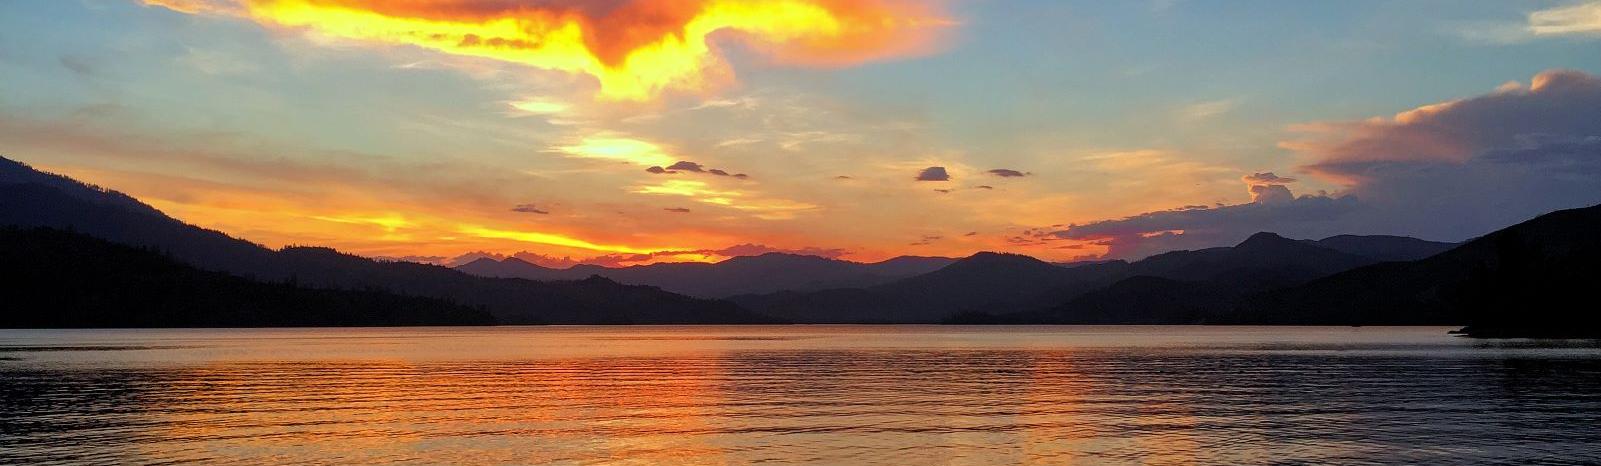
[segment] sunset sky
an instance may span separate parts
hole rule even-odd
[[[582,261],[611,265],[690,260],[786,251],[870,261],[901,255],[961,256],[984,250],[1017,252],[1055,261],[1108,257],[1137,258],[1159,251],[1230,244],[1262,230],[1308,239],[1344,233],[1412,235],[1434,240],[1463,240],[1550,210],[1601,203],[1601,1],[1297,1],[753,0],[11,0],[0,3],[0,155],[131,194],[180,219],[267,245],[324,245],[367,256],[444,260],[474,251],[514,254],[556,267]]]

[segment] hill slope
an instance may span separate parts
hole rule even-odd
[[[1339,235],[1316,241],[1315,245],[1342,252],[1366,257],[1382,262],[1409,261],[1423,259],[1450,250],[1460,244],[1454,243],[1438,242],[1400,236],[1376,235],[1363,236],[1357,235]]]
[[[0,268],[0,291],[7,303],[0,315],[0,328],[345,326],[450,325],[486,325],[495,322],[488,313],[437,299],[399,296],[376,291],[311,289],[288,283],[263,284],[223,273],[198,270],[156,253],[61,230],[0,228],[0,263],[13,265]]]
[[[1068,299],[1047,309],[994,317],[996,322],[1071,324],[1179,324],[1206,323],[1232,308],[1238,300],[1251,293],[1289,286],[1372,263],[1376,260],[1323,247],[1314,242],[1288,239],[1275,234],[1257,233],[1236,246],[1164,253],[1130,264],[1116,283]]]
[[[1506,336],[1601,335],[1600,319],[1591,300],[1592,287],[1601,282],[1601,205],[1554,212],[1475,239],[1449,251],[1417,261],[1379,264],[1348,271],[1301,285],[1253,297],[1227,318],[1231,322],[1338,324],[1471,324],[1470,330],[1482,336]]]

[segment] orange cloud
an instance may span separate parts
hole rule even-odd
[[[143,0],[148,4],[193,14],[230,11],[223,6],[243,6],[243,15],[263,24],[305,29],[333,37],[389,44],[412,45],[451,54],[476,57],[592,76],[600,82],[599,97],[609,100],[648,100],[668,90],[705,91],[729,74],[726,63],[710,43],[711,36],[726,31],[773,58],[786,63],[842,65],[929,51],[936,32],[953,23],[927,2],[904,0],[652,0],[511,2],[491,0]]]

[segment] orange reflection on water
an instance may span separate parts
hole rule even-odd
[[[1436,329],[1272,329],[1299,334],[1287,338],[1239,329],[801,327],[736,327],[50,331],[0,339],[0,424],[0,464],[46,462],[148,463],[705,464],[1180,464],[1435,462],[1542,462],[1551,445],[1585,445],[1594,438],[1560,425],[1519,424],[1525,445],[1494,444],[1509,437],[1470,427],[1496,426],[1500,419],[1480,412],[1511,409],[1511,416],[1549,415],[1548,407],[1519,405],[1497,397],[1536,395],[1579,417],[1601,414],[1596,378],[1548,377],[1554,373],[1597,373],[1601,353],[1581,348],[1548,360],[1463,357],[1502,349],[1467,347]],[[4,352],[19,339],[43,350]]]

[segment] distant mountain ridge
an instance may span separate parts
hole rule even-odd
[[[1410,261],[1422,259],[1442,253],[1459,245],[1458,243],[1439,242],[1401,236],[1379,235],[1339,235],[1314,241],[1319,246],[1347,253],[1366,257],[1383,262]]]
[[[1346,270],[1385,261],[1427,256],[1453,245],[1399,237],[1340,236],[1321,240],[1292,240],[1264,231],[1235,246],[1163,253],[1136,262],[1108,261],[1074,264],[1050,264],[1027,256],[987,252],[975,254],[936,271],[875,286],[812,291],[792,291],[731,297],[733,301],[753,310],[797,322],[916,323],[953,322],[984,323],[1200,323],[1201,310],[1230,305],[1245,294],[1298,284]]]
[[[276,251],[177,221],[129,196],[44,173],[0,157],[0,230],[1,250],[20,263],[49,262],[16,247],[32,235],[73,250],[101,250],[141,267],[200,298],[208,295],[194,283],[258,294],[265,301],[225,304],[239,295],[167,301],[182,311],[164,318],[197,320],[196,304],[294,311],[262,325],[299,321],[341,326],[392,322],[484,322],[470,313],[481,308],[499,323],[648,324],[685,323],[898,323],[1436,325],[1466,324],[1478,336],[1601,336],[1601,315],[1588,311],[1587,290],[1601,279],[1601,206],[1554,212],[1458,245],[1404,237],[1340,235],[1318,240],[1296,240],[1263,231],[1233,246],[1163,253],[1142,260],[1052,264],[1024,255],[984,252],[960,259],[905,257],[869,264],[782,253],[733,258],[719,263],[680,263],[618,268],[585,265],[555,270],[517,259],[479,259],[454,269],[417,263],[376,261],[320,247],[291,247]],[[69,294],[72,289],[30,284],[26,269],[11,265],[12,287],[32,286]],[[91,312],[81,315],[134,327],[154,322]],[[59,277],[71,267],[116,267],[87,260],[45,266]],[[713,296],[757,290],[718,301],[671,294],[662,288]],[[333,302],[368,310],[356,314],[324,313]],[[399,315],[366,305],[376,301],[398,306]],[[115,289],[115,275],[91,275],[102,285]],[[150,293],[144,304],[176,297]],[[298,309],[288,304],[299,301],[324,304]],[[2,323],[27,315],[0,315]],[[138,312],[159,316],[148,304]],[[154,290],[135,286],[118,293]]]
[[[939,270],[870,287],[833,289],[808,292],[789,291],[760,295],[746,295],[729,298],[745,307],[789,321],[823,323],[937,323],[963,311],[985,311],[1037,307],[1051,302],[1056,294],[1094,286],[1123,266],[1120,262],[1069,268],[1048,263],[1023,255],[982,252],[955,262]]]
[[[39,172],[19,162],[0,160],[0,226],[62,228],[122,244],[158,250],[176,259],[204,270],[219,271],[250,279],[274,282],[289,280],[314,287],[383,290],[414,296],[444,299],[487,309],[501,324],[549,323],[594,324],[649,323],[761,323],[773,320],[730,303],[689,298],[648,287],[622,285],[603,279],[543,283],[524,280],[474,277],[445,267],[402,262],[381,262],[340,253],[326,248],[291,248],[275,251],[213,231],[185,224],[122,194],[88,186],[65,177]]]
[[[836,288],[866,287],[937,270],[957,260],[949,258],[904,256],[876,263],[859,263],[821,257],[781,253],[767,253],[762,255],[734,257],[717,263],[665,263],[617,268],[583,265],[565,269],[548,268],[513,257],[502,259],[480,258],[456,267],[457,270],[484,277],[519,278],[534,280],[568,280],[592,276],[605,277],[624,284],[654,286],[667,291],[703,298],[720,298],[738,295],[770,293],[781,291],[806,291]]]
[[[1372,258],[1324,247],[1320,241],[1294,240],[1264,232],[1253,235],[1236,246],[1164,253],[1131,264],[1119,280],[1106,287],[1081,294],[1048,309],[1012,313],[998,320],[1038,323],[1083,324],[1131,323],[1147,324],[1206,323],[1219,308],[1228,308],[1236,300],[1251,293],[1294,285],[1335,273],[1379,262]],[[1346,239],[1347,245],[1364,243],[1356,239]]]

